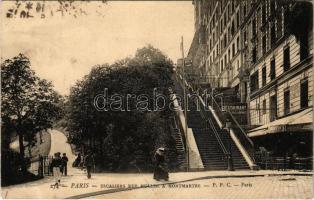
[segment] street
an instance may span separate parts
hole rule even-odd
[[[312,181],[312,177],[279,176],[281,177],[272,177],[232,178],[210,179],[173,184],[162,186],[128,191],[95,196],[95,198],[122,199],[130,198],[143,199],[171,198],[180,199],[192,199],[194,198],[201,199],[205,198],[210,199],[254,199],[282,198],[280,199],[292,198],[303,199],[312,198],[313,194]]]
[[[71,175],[83,175],[82,170],[77,169],[72,167],[72,163],[73,163],[76,157],[72,152],[70,145],[67,143],[67,139],[65,135],[64,134],[57,130],[50,130],[51,136],[51,147],[49,155],[53,156],[55,152],[56,153],[60,151],[61,155],[65,152],[69,160],[68,163],[68,174]]]
[[[236,171],[232,172],[226,171],[181,172],[170,173],[170,182],[159,182],[154,180],[151,173],[136,174],[114,173],[105,173],[93,174],[92,179],[87,179],[85,172],[83,170],[72,168],[71,164],[76,156],[72,154],[70,146],[66,141],[65,135],[56,130],[50,130],[52,139],[50,155],[56,152],[66,153],[69,157],[68,170],[69,176],[62,178],[61,182],[62,186],[58,189],[52,188],[51,185],[54,182],[52,177],[46,177],[41,180],[2,188],[2,198],[90,198],[117,198],[121,199],[128,198],[149,198],[153,199],[160,198],[309,198],[313,196],[312,183],[312,177],[310,172],[306,172],[289,171],[285,172],[279,171]],[[307,175],[305,176],[295,176],[297,175]]]

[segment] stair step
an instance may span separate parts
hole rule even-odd
[[[206,170],[227,170],[227,162],[226,157],[221,149],[212,129],[213,128],[207,125],[200,112],[201,111],[196,110],[197,106],[193,103],[189,103],[189,110],[187,114],[187,119],[189,128],[192,128],[196,143]],[[246,162],[241,153],[237,147],[232,140],[230,145],[232,153],[233,164],[235,169],[248,169],[249,167]],[[212,120],[214,127],[217,131],[221,139],[227,150],[228,150],[229,146],[229,134],[227,130],[221,129],[210,111],[206,115]],[[175,80],[175,86],[174,91],[178,94],[183,94],[183,90],[180,84]],[[219,92],[224,92],[228,93],[233,94],[233,90],[229,88],[224,88]],[[231,103],[237,102],[237,98],[233,97],[226,100]],[[176,143],[177,147],[182,146],[181,136],[175,141],[181,142],[181,145]],[[184,105],[182,101],[180,105]]]

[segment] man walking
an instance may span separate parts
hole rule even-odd
[[[61,153],[57,152],[59,153],[55,153],[54,156],[53,161],[52,159],[51,167],[53,171],[53,175],[55,180],[55,182],[54,186],[57,188],[58,188],[61,180],[61,174],[60,169],[62,165],[61,154]]]
[[[88,151],[88,154],[85,156],[84,161],[84,166],[86,167],[87,173],[87,178],[90,179],[91,177],[91,170],[93,166],[95,170],[95,164],[93,156],[91,151]]]
[[[66,177],[67,175],[67,170],[68,156],[67,158],[66,153],[63,153],[62,160],[62,172]]]

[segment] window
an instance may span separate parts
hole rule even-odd
[[[232,7],[230,3],[228,5],[228,18],[230,18],[232,14]]]
[[[247,13],[247,11],[246,2],[244,2],[243,10],[244,14],[245,17]]]
[[[255,72],[255,73],[250,76],[250,91],[253,92],[257,90],[258,88],[258,71]]]
[[[266,21],[266,3],[263,3],[262,8],[262,26]]]
[[[257,109],[256,107],[258,118],[258,122],[261,123],[261,117],[262,119],[261,115],[260,104],[257,104]]]
[[[232,57],[236,56],[235,55],[235,43],[233,43],[232,46]]]
[[[227,55],[225,53],[224,60],[224,64],[227,65]]]
[[[223,66],[223,58],[221,61],[221,70],[220,71],[222,72],[224,67]]]
[[[264,99],[262,104],[263,108],[263,115],[266,114],[266,99]]]
[[[255,37],[256,35],[256,19],[254,18],[252,22],[252,37]]]
[[[227,41],[229,42],[231,39],[231,27],[229,25],[228,30]]]
[[[288,30],[289,22],[288,23],[289,15],[289,9],[285,9],[284,12],[284,26],[283,24],[284,28],[284,29],[285,34]]]
[[[308,36],[305,34],[306,35],[302,35],[300,38],[300,59],[301,61],[305,59],[309,56],[309,45]]]
[[[262,69],[262,86],[265,86],[266,84],[266,67],[265,65]]]
[[[271,28],[270,34],[271,36],[271,47],[275,47],[274,46],[276,42],[276,35],[275,28],[274,24]]]
[[[240,46],[239,35],[237,38],[237,51],[239,51],[240,50]]]
[[[235,29],[234,20],[232,20],[231,29],[231,36],[232,38],[235,32]]]
[[[262,54],[265,54],[266,52],[266,35],[263,35],[262,40]]]
[[[230,62],[231,58],[230,47],[228,50],[228,62]]]
[[[247,43],[247,34],[245,30],[243,35],[244,47]]]
[[[224,26],[226,26],[227,16],[227,12],[225,10],[224,17]]]
[[[257,59],[257,50],[256,45],[254,48],[253,46],[252,53],[252,63],[256,63]]]
[[[276,32],[277,38],[280,38],[282,35],[282,17],[280,13],[278,16],[277,14],[276,26],[277,24],[277,34]]]
[[[288,45],[284,50],[284,64],[283,62],[284,66],[284,71],[287,71],[290,67],[290,48]]]
[[[284,115],[286,115],[290,113],[290,90],[288,89],[287,88],[284,92]]]
[[[300,86],[300,106],[301,108],[305,108],[308,107],[308,81],[309,80],[305,79],[301,81]]]
[[[215,43],[215,31],[213,34],[213,43]]]
[[[278,96],[274,95],[270,97],[270,121],[274,121],[277,117],[277,97]]]
[[[225,33],[224,36],[224,49],[227,45],[227,38]]]
[[[273,15],[275,14],[275,2],[276,1],[272,0],[270,2],[270,14]]]
[[[275,72],[276,68],[275,70],[276,65],[275,62],[275,58],[273,58],[270,63],[270,79],[273,80],[276,78],[276,70]]]
[[[238,11],[236,17],[237,15],[237,27],[241,26],[240,25],[240,15]]]

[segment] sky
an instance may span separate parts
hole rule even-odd
[[[60,12],[54,12],[58,6],[58,2],[47,2],[45,6],[46,10],[51,9],[46,16],[42,18],[34,12],[34,18],[22,19],[18,17],[12,18],[6,18],[6,11],[14,6],[14,2],[5,1],[0,3],[1,9],[1,23],[0,38],[1,56],[2,60],[10,58],[19,54],[23,53],[29,57],[31,62],[31,67],[39,77],[47,79],[51,81],[59,93],[63,95],[68,95],[71,87],[78,80],[88,73],[92,67],[98,64],[110,63],[128,56],[133,56],[137,49],[150,44],[159,49],[171,58],[174,62],[181,57],[180,48],[181,35],[184,39],[185,54],[187,52],[193,38],[194,30],[194,19],[193,6],[191,1],[172,1],[168,2],[164,1],[150,1],[140,2],[122,1],[108,2],[104,4],[100,2],[91,2],[81,5],[77,5],[77,11],[79,6],[85,14],[77,15],[77,18],[73,17],[74,14],[61,16]]]

